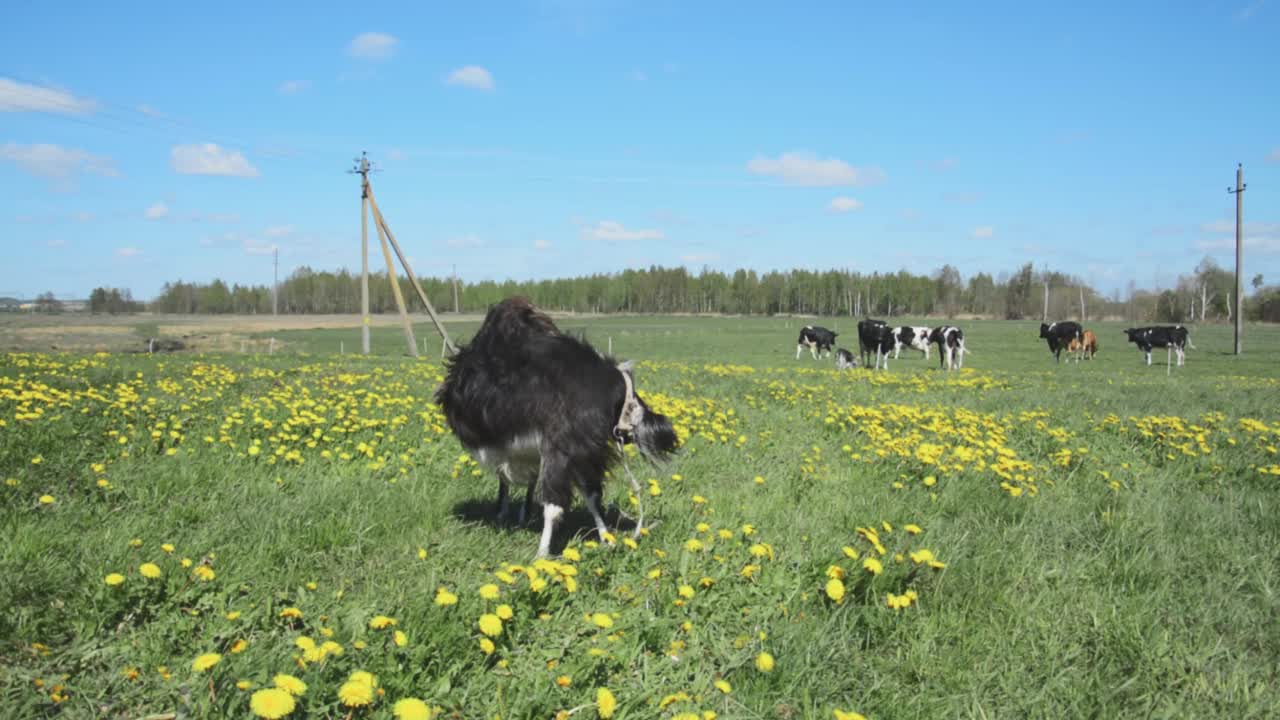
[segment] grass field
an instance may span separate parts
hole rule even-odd
[[[1095,361],[1054,366],[1032,323],[968,322],[966,370],[947,374],[910,351],[887,372],[836,371],[830,360],[793,359],[800,319],[638,318],[561,319],[561,325],[640,363],[636,381],[652,405],[672,416],[684,441],[679,458],[661,469],[630,458],[653,530],[634,541],[621,530],[613,547],[593,536],[585,511],[571,514],[557,561],[532,564],[537,530],[497,527],[491,520],[497,483],[462,452],[429,399],[442,371],[435,359],[411,360],[394,325],[374,328],[375,357],[357,357],[358,329],[257,330],[281,342],[282,353],[144,356],[11,353],[0,357],[0,608],[0,701],[5,717],[254,717],[393,718],[432,715],[462,718],[750,718],[1123,717],[1280,717],[1280,410],[1280,328],[1249,327],[1244,357],[1230,356],[1227,326],[1194,327],[1186,368],[1146,367],[1114,323],[1093,323],[1102,351]],[[606,501],[630,512],[634,501],[620,476],[607,484]],[[814,321],[839,330],[843,347],[857,347],[849,319]],[[435,358],[440,341],[419,325]],[[451,325],[464,340],[475,324]]]

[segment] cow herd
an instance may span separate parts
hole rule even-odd
[[[961,369],[963,365],[963,356],[967,351],[962,330],[951,325],[932,328],[920,326],[890,326],[881,320],[865,319],[858,323],[859,357],[844,348],[835,349],[835,340],[838,334],[826,328],[818,326],[806,326],[801,329],[797,343],[796,358],[807,348],[815,360],[824,353],[828,356],[835,352],[837,369],[844,369],[871,366],[875,369],[887,369],[890,356],[897,360],[903,348],[909,348],[922,353],[928,360],[932,345],[937,345],[941,366],[944,370]]]
[[[796,358],[807,348],[814,359],[835,354],[837,368],[842,370],[861,366],[887,370],[890,356],[898,360],[902,348],[909,348],[922,353],[928,359],[932,345],[937,345],[941,367],[946,370],[961,370],[967,350],[963,331],[957,327],[891,326],[881,320],[863,319],[858,324],[859,356],[843,348],[836,348],[837,333],[821,326],[806,326],[801,329],[797,343]],[[1039,337],[1047,341],[1051,355],[1060,363],[1062,354],[1066,352],[1069,360],[1093,359],[1099,350],[1097,335],[1073,320],[1040,324]],[[1144,354],[1147,366],[1151,364],[1152,348],[1166,348],[1172,358],[1175,353],[1178,367],[1185,364],[1185,348],[1193,348],[1187,328],[1181,325],[1132,328],[1124,330],[1127,336]]]

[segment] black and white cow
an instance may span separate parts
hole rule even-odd
[[[841,348],[836,351],[836,363],[837,369],[842,370],[855,368],[859,366],[858,358],[846,349]]]
[[[917,326],[900,326],[893,328],[895,340],[893,355],[894,359],[898,359],[902,348],[907,347],[923,353],[927,361],[929,359],[930,349],[930,328]]]
[[[1060,362],[1060,356],[1063,350],[1068,350],[1073,340],[1079,343],[1083,343],[1083,330],[1080,324],[1073,321],[1063,321],[1047,324],[1041,323],[1039,337],[1047,340],[1050,352],[1054,355],[1056,362]],[[1075,358],[1079,363],[1079,353]]]
[[[871,319],[864,319],[858,323],[859,344],[864,367],[874,361],[874,369],[880,369],[882,361],[884,369],[888,369],[889,354],[894,350],[896,342],[893,328],[882,321]]]
[[[1128,329],[1124,330],[1130,342],[1134,342],[1144,354],[1147,366],[1151,365],[1151,349],[1156,348],[1166,348],[1172,350],[1176,355],[1178,367],[1184,365],[1185,359],[1185,348],[1191,347],[1189,333],[1186,327],[1179,325],[1173,326],[1156,326]]]
[[[960,370],[963,366],[963,356],[967,351],[963,332],[960,328],[952,326],[944,326],[932,329],[927,340],[938,345],[941,364],[942,368],[949,371],[953,369]]]
[[[796,359],[799,359],[801,353],[805,346],[809,348],[814,359],[817,359],[824,350],[829,357],[832,352],[835,340],[838,334],[820,326],[805,326],[800,332],[797,344]]]

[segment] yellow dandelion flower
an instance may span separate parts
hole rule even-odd
[[[479,640],[480,650],[486,655],[491,655],[496,649],[495,645],[488,637],[484,637]]]
[[[456,604],[459,598],[445,587],[440,587],[437,591],[434,601],[438,606],[450,606]]]
[[[288,692],[291,696],[299,697],[305,694],[308,686],[305,682],[291,675],[285,674],[276,674],[273,679],[273,683],[275,687]]]
[[[417,551],[417,555],[420,560],[426,560],[428,555],[426,548],[419,547]]]
[[[505,621],[512,619],[514,614],[513,610],[510,605],[502,604],[495,609],[495,614],[501,619]]]
[[[597,690],[596,695],[597,712],[599,717],[606,720],[612,718],[617,706],[617,700],[609,689],[602,687]]]
[[[856,712],[848,712],[837,709],[834,709],[833,712],[835,720],[866,720],[865,716]]]
[[[161,577],[162,573],[161,569],[156,564],[148,562],[139,566],[139,571],[142,576],[149,579],[155,579]]]
[[[250,708],[255,715],[266,720],[276,720],[283,718],[292,713],[296,706],[293,696],[286,691],[278,688],[270,688],[256,691],[251,697]]]
[[[293,619],[301,619],[303,615],[302,611],[296,607],[286,607],[279,612],[279,617]]]
[[[570,676],[566,675],[559,675],[555,681],[556,685],[562,688],[568,688],[572,684],[572,680]]]
[[[478,625],[482,633],[490,637],[497,637],[501,635],[503,628],[501,619],[495,614],[486,613],[481,616],[478,622]]]
[[[565,548],[561,555],[566,559],[573,562],[577,562],[581,560],[581,555],[575,548]]]
[[[716,689],[725,694],[731,693],[732,689],[730,683],[723,679],[716,679],[713,684]]]
[[[610,615],[603,613],[595,613],[590,616],[590,621],[599,628],[607,629],[613,627],[614,621]]]
[[[882,573],[883,569],[882,563],[877,558],[868,557],[863,562],[864,569],[874,575],[878,575]]]
[[[207,653],[199,656],[192,662],[192,669],[197,672],[203,672],[213,667],[219,663],[222,658],[221,654],[215,653]]]
[[[762,652],[757,655],[755,662],[755,666],[759,672],[766,673],[772,672],[775,666],[775,661],[772,655],[767,652]]]
[[[499,598],[500,594],[500,590],[498,586],[490,583],[480,586],[479,593],[482,599],[489,600],[495,600]]]
[[[240,638],[233,643],[229,650],[233,654],[238,654],[247,649],[249,644],[247,640]]]
[[[922,532],[922,528],[915,524],[907,524],[903,527],[907,532],[913,535],[917,535]]]
[[[111,573],[105,576],[104,581],[108,586],[118,586],[125,582],[125,577],[118,573]]]
[[[393,641],[397,647],[405,647],[408,642],[407,636],[402,630],[396,630],[393,635]]]
[[[375,630],[379,630],[396,625],[397,621],[395,619],[382,615],[377,615],[369,621],[369,628]]]
[[[678,594],[681,598],[690,599],[694,597],[695,591],[692,586],[685,584],[678,587]]]
[[[372,685],[366,683],[349,680],[340,687],[338,693],[338,698],[345,706],[353,708],[367,706],[371,703],[374,697],[374,689]]]
[[[236,682],[236,686],[238,690],[245,691],[251,689],[255,684],[251,681],[242,679]]]
[[[47,505],[55,503],[55,498],[51,495],[45,494],[39,497],[39,503],[43,505]]]
[[[424,701],[416,698],[405,698],[396,702],[393,706],[392,710],[393,716],[399,720],[430,720],[432,714],[430,709]]]
[[[165,543],[161,545],[161,550],[168,554],[172,554],[175,550],[175,546],[169,543]]]
[[[842,581],[838,578],[833,577],[826,582],[825,591],[828,597],[833,601],[837,603],[842,603],[845,596],[845,587]]]
[[[241,615],[241,611],[229,611],[224,616],[228,621],[234,621],[238,619]]]
[[[200,565],[193,571],[193,575],[202,582],[209,582],[215,579],[216,575],[213,569],[206,565]]]

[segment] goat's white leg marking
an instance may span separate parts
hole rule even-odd
[[[565,511],[563,507],[550,503],[545,503],[543,507],[544,523],[543,529],[536,557],[541,558],[549,556],[551,543],[555,528]]]
[[[811,344],[810,347],[811,355],[814,360],[818,359],[817,344]]]
[[[587,507],[592,515],[597,528],[598,533],[602,541],[608,529],[603,518],[600,506],[600,496],[597,494],[584,494]]]

